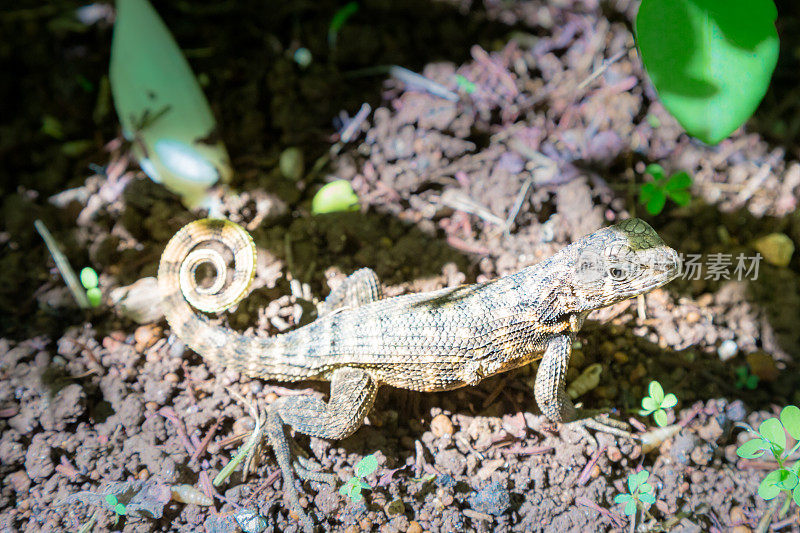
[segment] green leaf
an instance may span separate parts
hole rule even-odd
[[[652,198],[656,195],[662,194],[661,190],[656,187],[654,183],[649,182],[641,185],[639,195],[639,200],[640,204],[644,205],[651,201]]]
[[[633,515],[636,511],[636,505],[635,501],[631,500],[631,501],[627,502],[624,507],[624,513],[629,516]]]
[[[794,502],[799,506],[800,506],[800,485],[796,486],[792,493]]]
[[[746,378],[745,385],[748,389],[753,390],[757,387],[759,380],[758,376],[754,375],[751,375]]]
[[[359,208],[359,201],[349,181],[343,180],[337,180],[323,186],[316,194],[312,201],[312,212],[314,215],[345,211],[357,211]]]
[[[351,493],[350,497],[351,501],[356,503],[362,500],[363,496],[360,491],[353,493]]]
[[[692,179],[687,172],[681,171],[674,174],[669,178],[664,187],[666,191],[675,191],[684,190],[690,187],[692,183]]]
[[[667,424],[667,417],[666,413],[663,409],[659,409],[653,413],[653,417],[656,424],[660,427],[665,427]]]
[[[186,205],[195,206],[203,202],[207,188],[219,180],[228,181],[233,173],[227,152],[220,138],[214,116],[201,88],[180,48],[160,17],[147,0],[118,0],[110,58],[109,79],[115,107],[125,136],[130,140],[136,139],[132,146],[142,168],[150,178],[179,194]]]
[[[654,411],[660,407],[653,398],[648,396],[643,398],[641,403],[644,410],[648,414],[653,411]]]
[[[372,488],[368,483],[363,480],[359,480],[359,483],[362,490],[372,490]]]
[[[670,409],[677,404],[677,397],[673,393],[669,393],[665,395],[664,399],[661,403],[661,409]]]
[[[629,474],[628,478],[628,482],[629,492],[632,494],[636,492],[642,484],[646,483],[650,473],[646,470],[641,470],[641,471],[634,473]]]
[[[639,500],[644,503],[648,504],[648,506],[653,504],[654,502],[655,504],[655,496],[652,494],[646,493],[639,495]]]
[[[656,403],[660,406],[664,399],[664,392],[662,387],[660,383],[656,381],[651,381],[648,387],[649,395]]]
[[[79,277],[82,285],[86,289],[96,288],[98,285],[98,276],[96,272],[92,267],[86,267],[81,270]]]
[[[759,486],[758,493],[764,500],[770,500],[776,497],[782,490],[776,485],[780,480],[781,476],[779,471],[776,470],[771,472],[764,478]]]
[[[361,488],[359,484],[353,483],[349,490],[349,497],[354,501],[358,501],[360,500],[361,492]]]
[[[780,421],[776,418],[772,417],[764,421],[759,427],[759,432],[765,440],[769,441],[773,446],[779,448],[778,454],[782,453],[785,449],[786,445],[786,434]]]
[[[776,484],[780,489],[792,491],[797,485],[798,483],[798,476],[793,472],[789,470],[785,469],[779,469],[780,476],[780,480]]]
[[[643,494],[649,493],[653,490],[653,486],[650,484],[645,482],[640,485],[639,489],[640,495]]]
[[[368,455],[363,458],[357,463],[355,467],[355,471],[356,475],[360,477],[364,477],[372,473],[377,469],[378,465],[376,457],[373,455]]]
[[[800,440],[800,408],[794,405],[790,405],[781,410],[780,419],[786,431],[796,440]]]
[[[115,495],[106,495],[105,498],[106,503],[113,507],[117,505],[118,501],[118,500]]]
[[[355,477],[349,479],[346,483],[339,488],[339,493],[343,496],[349,496],[355,486],[357,482]]]
[[[102,301],[102,294],[101,290],[97,287],[92,287],[86,291],[86,295],[89,302],[92,307],[98,307]]]
[[[665,205],[666,201],[666,197],[664,193],[659,190],[657,194],[652,197],[646,204],[645,209],[652,215],[656,215],[660,213],[663,209]]]
[[[691,200],[691,192],[684,190],[679,190],[675,191],[667,191],[666,193],[673,202],[680,206],[685,206],[689,204]]]
[[[126,513],[126,506],[120,503],[118,503],[115,507],[114,509],[116,514],[121,515],[125,515]]]
[[[627,502],[633,499],[633,496],[629,494],[621,493],[622,494],[617,494],[614,499],[614,502],[618,504]]]
[[[649,164],[645,169],[645,175],[649,175],[653,177],[657,182],[665,177],[665,173],[663,167],[657,164]]]
[[[690,134],[709,144],[720,142],[748,119],[764,96],[777,61],[779,44],[775,23],[777,11],[772,0],[643,0],[636,18],[636,38],[643,62],[664,106]]]
[[[759,457],[764,454],[770,447],[770,443],[761,438],[757,438],[746,442],[737,448],[736,452],[738,456],[748,459],[751,459]]]

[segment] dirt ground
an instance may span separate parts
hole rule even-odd
[[[537,262],[605,224],[638,215],[648,220],[668,244],[684,254],[754,254],[755,239],[782,232],[800,246],[800,175],[797,19],[779,2],[782,54],[772,87],[753,120],[714,148],[689,138],[661,106],[634,50],[631,23],[636,3],[567,0],[495,2],[365,1],[344,27],[331,51],[326,30],[338,2],[242,2],[199,5],[173,0],[155,4],[203,80],[237,173],[229,189],[218,191],[225,215],[250,229],[260,252],[254,291],[223,322],[253,335],[272,335],[314,319],[313,307],[342,276],[367,265],[379,273],[388,296],[492,279]],[[265,449],[245,480],[240,468],[213,494],[210,484],[253,424],[248,410],[231,392],[263,407],[284,394],[327,394],[326,385],[265,383],[209,364],[182,345],[158,316],[140,325],[122,313],[117,290],[154,274],[165,243],[184,224],[198,217],[130,162],[105,85],[113,12],[108,5],[89,26],[74,19],[79,2],[30,2],[0,13],[0,66],[15,79],[0,86],[0,145],[2,209],[0,272],[0,531],[76,531],[94,516],[94,531],[299,531],[282,501],[282,479],[271,451]],[[644,448],[640,440],[549,425],[533,401],[534,366],[487,379],[476,387],[432,395],[383,388],[365,426],[341,442],[296,436],[299,447],[345,483],[360,459],[374,453],[379,464],[362,501],[352,502],[327,485],[305,483],[303,504],[331,531],[626,531],[629,520],[613,500],[638,468],[649,470],[657,498],[645,523],[648,531],[752,531],[770,505],[756,495],[759,482],[775,463],[741,460],[734,451],[748,436],[735,423],[756,425],[788,404],[800,404],[800,260],[796,253],[787,267],[761,262],[756,279],[680,279],[643,297],[595,313],[578,336],[569,373],[571,381],[594,363],[602,364],[602,380],[579,399],[585,408],[606,410],[639,437],[655,428],[637,409],[653,379],[680,400],[669,418],[675,429]],[[35,218],[45,222],[76,269],[91,265],[99,274],[105,304],[90,312],[79,312],[33,225]],[[649,217],[637,203],[636,192],[649,163],[692,175],[692,204]],[[282,176],[277,163],[284,148],[299,147],[308,170],[339,138],[343,117],[354,116],[364,102],[374,109],[318,176],[294,181]],[[334,178],[349,180],[361,201],[360,212],[311,217],[310,200],[321,185]],[[455,102],[396,80],[355,71],[391,63],[412,69],[459,95]],[[771,531],[800,531],[798,506],[772,521]],[[129,497],[127,516],[115,517],[104,496]],[[310,49],[314,61],[303,70],[292,59],[299,46]],[[760,379],[753,390],[736,381],[741,367]]]

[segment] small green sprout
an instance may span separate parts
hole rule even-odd
[[[735,384],[736,388],[741,389],[745,388],[750,390],[754,390],[757,387],[759,380],[758,376],[751,374],[747,365],[741,365],[735,369],[735,374],[737,379]]]
[[[355,1],[351,1],[336,12],[332,18],[328,30],[328,43],[330,48],[335,48],[339,32],[349,18],[359,10],[359,4]]]
[[[665,395],[662,387],[658,381],[651,381],[648,388],[649,395],[642,399],[642,409],[639,415],[646,416],[652,414],[654,420],[659,427],[664,427],[667,423],[667,415],[665,410],[670,409],[677,404],[677,397],[671,393]]]
[[[96,307],[100,305],[102,298],[102,294],[98,286],[99,279],[95,270],[90,267],[86,267],[81,270],[79,277],[82,285],[86,291],[86,294],[89,302],[92,307]]]
[[[614,501],[617,504],[624,504],[623,511],[627,516],[633,516],[636,512],[638,508],[648,509],[655,501],[654,487],[646,482],[650,475],[647,470],[642,470],[637,473],[632,473],[628,476],[627,481],[629,493],[622,493],[615,496]]]
[[[345,211],[357,211],[359,208],[359,201],[358,197],[353,190],[352,185],[346,180],[337,180],[323,186],[316,194],[312,201],[312,214],[322,214]]]
[[[782,410],[779,418],[771,417],[760,424],[757,432],[751,426],[742,423],[738,425],[757,437],[742,444],[737,450],[737,455],[746,459],[756,459],[768,451],[771,452],[779,467],[767,474],[759,486],[758,493],[764,500],[770,500],[779,495],[781,491],[786,491],[798,506],[800,506],[800,461],[796,461],[791,466],[787,464],[789,460],[800,448],[800,408],[791,404]],[[786,450],[787,440],[786,433],[798,442],[788,451]],[[787,505],[792,501],[787,499]]]
[[[461,74],[456,75],[456,80],[458,87],[466,93],[471,94],[475,92],[476,88],[476,84],[470,81]]]
[[[354,502],[360,502],[363,498],[361,490],[371,490],[370,486],[363,478],[374,472],[378,468],[377,460],[374,454],[363,457],[356,465],[354,475],[343,486],[339,488],[339,493],[343,496],[347,496]]]
[[[639,201],[651,215],[658,215],[663,209],[668,197],[675,203],[680,206],[687,206],[691,199],[690,189],[693,179],[684,171],[678,172],[667,178],[663,168],[655,163],[646,167],[645,174],[652,176],[654,181],[642,184],[639,193]]]
[[[127,510],[125,505],[119,502],[115,495],[110,494],[105,497],[106,502],[112,509],[116,515],[116,519],[118,520],[120,516],[126,515]]]

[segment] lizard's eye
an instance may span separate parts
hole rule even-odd
[[[625,275],[624,271],[621,269],[617,267],[613,267],[609,269],[609,273],[613,279],[617,280],[621,280],[624,279]]]

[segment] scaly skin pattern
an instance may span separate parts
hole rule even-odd
[[[320,306],[318,319],[307,326],[270,338],[251,337],[212,323],[198,311],[219,312],[244,298],[254,271],[255,247],[246,231],[232,222],[207,218],[187,225],[172,238],[162,255],[158,276],[166,317],[174,333],[196,352],[214,362],[254,377],[279,381],[330,380],[331,392],[328,403],[310,396],[281,397],[267,408],[266,432],[284,476],[284,494],[308,532],[314,525],[300,505],[293,474],[305,479],[330,480],[326,475],[309,471],[293,460],[284,426],[320,438],[342,439],[361,426],[381,384],[419,391],[442,391],[479,383],[482,379],[541,359],[534,388],[535,397],[543,413],[552,421],[563,422],[573,419],[575,411],[565,391],[565,377],[574,336],[590,312],[660,287],[676,277],[680,269],[678,254],[666,245],[648,224],[638,219],[629,219],[586,236],[546,260],[508,276],[485,283],[382,299],[379,282],[372,270],[362,269],[353,274]],[[208,287],[196,286],[195,271],[203,263],[213,264],[217,279]]]

